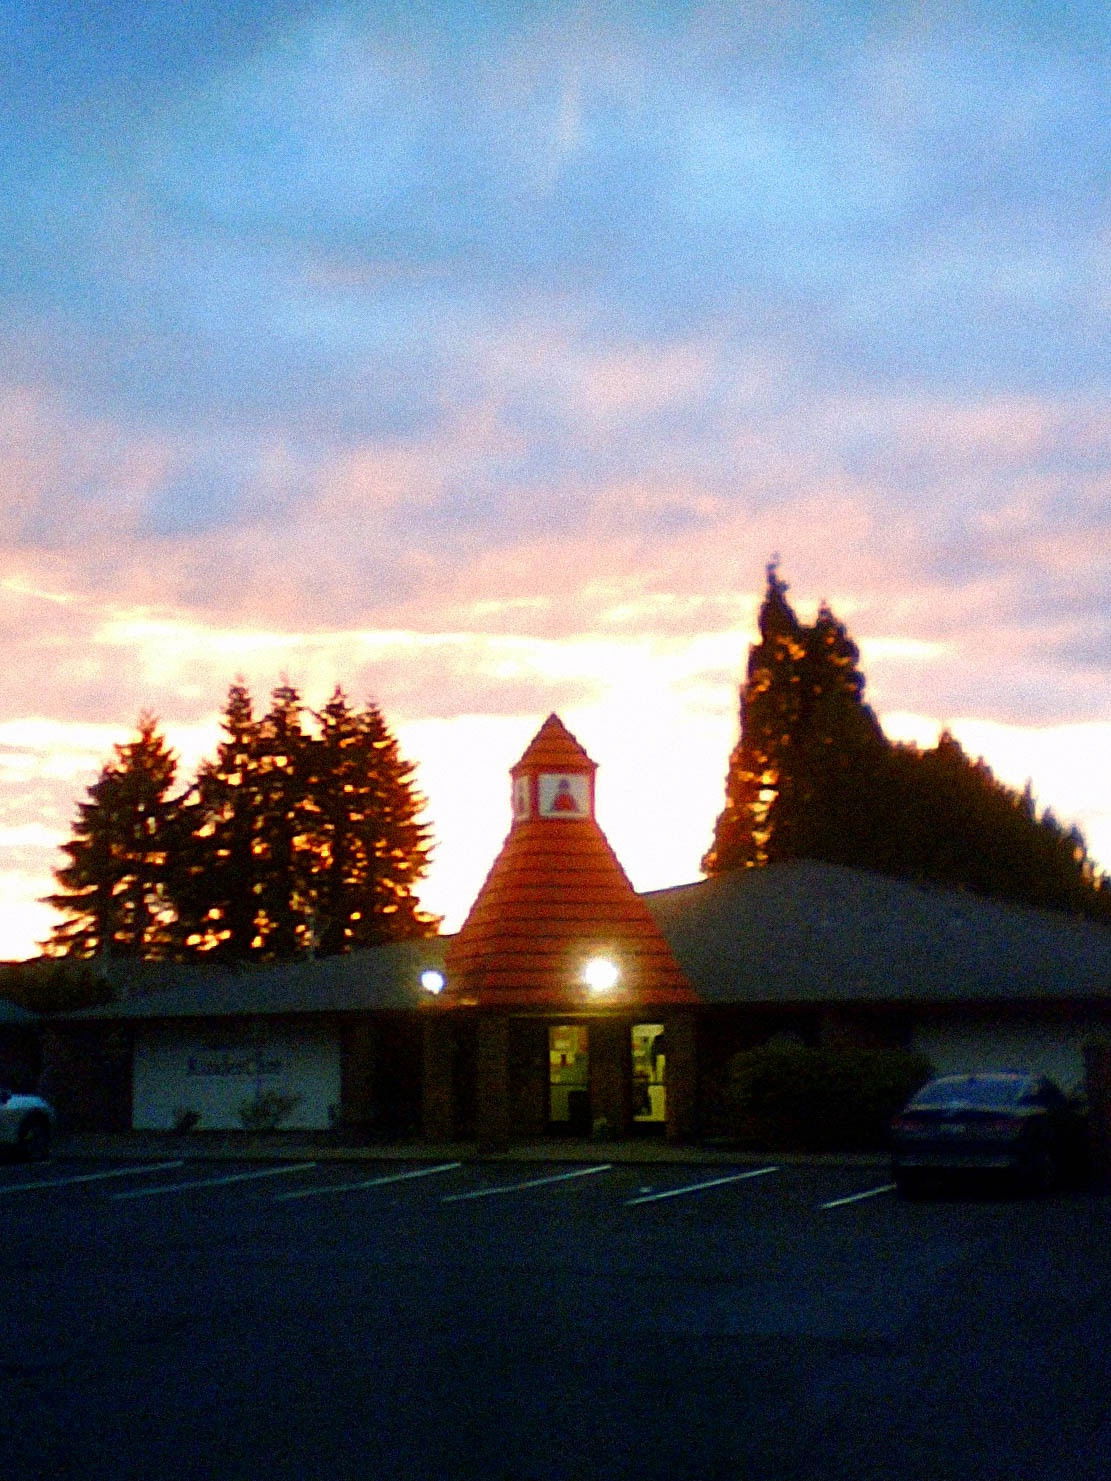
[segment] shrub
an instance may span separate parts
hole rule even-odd
[[[773,1043],[737,1054],[730,1060],[726,1099],[730,1134],[742,1143],[768,1150],[828,1151],[880,1149],[886,1144],[888,1122],[915,1090],[932,1076],[932,1066],[925,1057],[898,1049],[814,1049],[792,1043]]]
[[[246,1130],[261,1131],[277,1129],[285,1118],[292,1112],[302,1099],[300,1095],[283,1093],[276,1090],[268,1090],[241,1104],[238,1110],[239,1117]]]

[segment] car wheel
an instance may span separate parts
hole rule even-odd
[[[45,1117],[40,1115],[27,1116],[20,1127],[16,1143],[18,1155],[24,1160],[29,1161],[42,1160],[48,1156],[50,1144],[50,1126]]]

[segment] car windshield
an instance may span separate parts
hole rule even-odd
[[[1031,1082],[1027,1077],[1019,1075],[948,1076],[929,1083],[913,1097],[911,1105],[917,1108],[926,1108],[957,1104],[975,1107],[998,1108],[1014,1106],[1031,1087]]]

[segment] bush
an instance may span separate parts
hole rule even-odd
[[[926,1058],[903,1050],[813,1049],[792,1043],[773,1043],[737,1054],[730,1060],[726,1097],[730,1136],[743,1143],[759,1149],[808,1151],[873,1150],[885,1147],[888,1123],[913,1092],[933,1075],[932,1066]]]
[[[276,1130],[301,1101],[302,1097],[296,1094],[287,1094],[274,1090],[261,1093],[239,1105],[238,1114],[245,1129],[253,1131]]]

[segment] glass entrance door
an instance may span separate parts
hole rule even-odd
[[[589,1135],[592,1127],[589,1078],[589,1041],[587,1025],[549,1025],[549,1121],[553,1130],[576,1136]]]
[[[633,1118],[635,1123],[643,1125],[664,1124],[666,1120],[666,1049],[664,1024],[638,1023],[631,1027]]]

